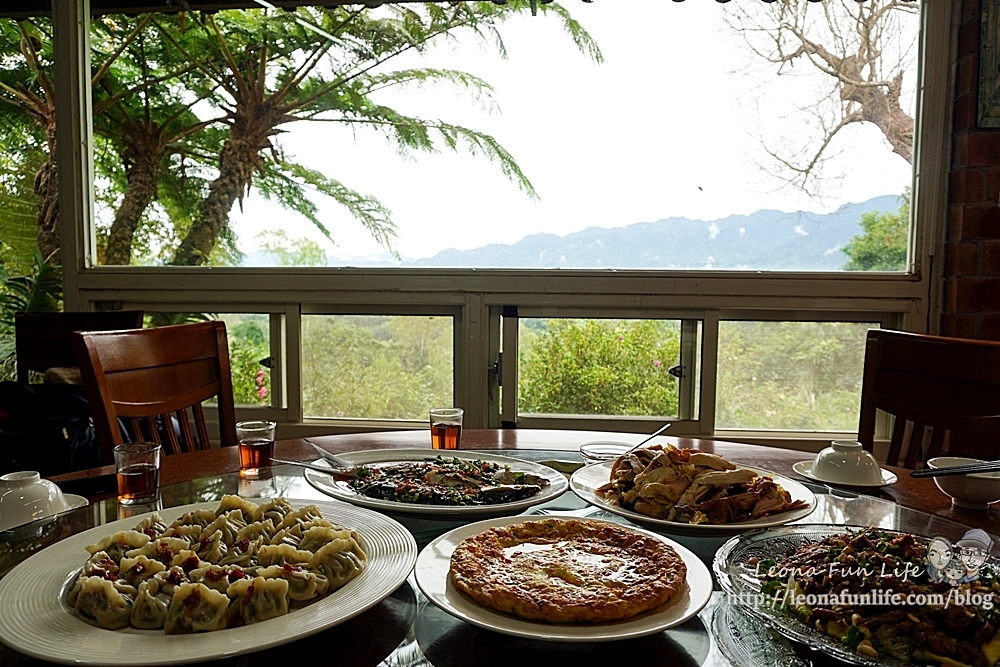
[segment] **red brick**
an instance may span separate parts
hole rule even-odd
[[[941,322],[942,330],[942,335],[954,337],[969,338],[973,337],[976,329],[975,322],[975,316],[971,315],[957,314],[946,314],[942,316]]]
[[[1000,312],[1000,279],[992,278],[963,278],[965,279],[954,279],[956,312],[971,312],[975,313]]]
[[[992,166],[1000,164],[1000,131],[990,130],[971,133],[968,136],[968,147],[967,166],[973,167],[982,166]]]
[[[967,168],[953,171],[951,175],[951,188],[949,201],[954,204],[982,202],[985,192],[985,185],[983,172],[978,169]]]
[[[945,274],[949,276],[979,276],[980,254],[978,245],[974,243],[952,243],[946,245],[946,255]]]
[[[984,239],[993,239],[1000,238],[1000,207],[993,203],[984,202],[976,205],[967,205],[959,208],[952,217],[952,223],[956,228],[949,231],[949,235],[956,234],[951,240],[955,242],[962,240]]]
[[[980,29],[981,25],[979,21],[969,20],[963,22],[959,29],[958,38],[958,53],[959,57],[978,52],[980,41]]]
[[[954,105],[953,124],[953,128],[956,132],[976,128],[978,119],[977,97],[975,91],[960,95],[956,99]],[[963,163],[956,163],[956,166],[967,166]]]
[[[981,275],[984,277],[996,277],[1000,276],[1000,240],[986,240],[982,246],[982,271]]]
[[[958,312],[958,289],[957,280],[950,277],[946,279],[946,283],[944,287],[944,306],[943,310],[950,313],[954,313]]]
[[[968,56],[960,59],[957,64],[955,84],[955,91],[956,95],[960,95],[975,94],[978,89],[979,70],[978,63],[978,58],[972,56]]]
[[[972,133],[968,132],[956,133],[953,139],[953,161],[952,165],[953,169],[959,169],[968,167],[968,147]],[[956,125],[958,121],[956,112]],[[966,95],[967,98],[972,96]],[[958,104],[956,101],[956,109]]]
[[[981,316],[976,330],[976,338],[984,340],[1000,340],[1000,314],[994,313]]]
[[[987,189],[985,195],[986,202],[1000,202],[1000,169],[994,168],[989,170],[987,175],[988,179]]]

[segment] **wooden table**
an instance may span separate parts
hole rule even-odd
[[[500,450],[515,455],[518,450],[553,450],[576,454],[584,442],[598,440],[636,441],[636,434],[584,431],[515,429],[495,430],[464,430],[462,437],[462,450]],[[898,481],[890,486],[860,492],[930,514],[994,532],[1000,532],[1000,510],[978,511],[953,507],[948,496],[942,493],[931,479],[913,479],[905,468],[886,467],[897,475]],[[802,480],[792,469],[794,463],[810,458],[809,454],[801,451],[723,441],[659,436],[651,442],[714,452],[735,462],[762,468]],[[161,485],[172,485],[203,477],[220,475],[237,471],[240,465],[235,447],[165,457],[162,464]],[[430,448],[427,430],[413,430],[312,437],[311,441],[335,453],[375,449]],[[312,448],[303,439],[289,439],[276,442],[275,456],[283,459],[309,461],[317,458]],[[107,477],[114,474],[113,465],[97,469],[53,477],[55,483],[78,482],[98,475]],[[105,485],[103,492],[81,494],[93,498],[107,498],[114,494],[112,487]],[[86,483],[73,492],[86,491]]]
[[[366,667],[390,664],[406,667],[508,666],[512,659],[527,664],[571,664],[575,667],[603,666],[624,658],[650,665],[699,665],[703,667],[731,667],[736,664],[795,664],[794,657],[772,655],[782,644],[761,640],[761,626],[718,592],[699,614],[682,625],[642,638],[610,642],[556,643],[513,637],[465,623],[432,605],[419,590],[411,576],[398,590],[367,612],[303,639],[273,648],[204,663],[216,667],[269,667],[274,664],[312,664]],[[930,479],[912,479],[903,469],[893,469],[900,479],[894,486],[861,494],[812,485],[817,500],[815,511],[802,522],[876,525],[957,540],[972,526],[996,533],[997,511],[982,512],[954,509]],[[301,467],[278,465],[263,480],[247,481],[239,475],[236,447],[166,457],[162,462],[160,506],[167,508],[194,502],[209,502],[231,492],[251,496],[262,490],[292,498],[330,500],[303,478]],[[112,467],[52,478],[66,489],[89,496],[89,507],[63,514],[33,539],[11,539],[0,532],[0,576],[35,552],[73,534],[146,511],[118,506]],[[637,441],[634,434],[545,430],[466,430],[462,437],[462,450],[502,451],[518,458],[579,460],[579,445],[590,440]],[[810,456],[801,452],[742,444],[660,436],[656,441],[718,453],[735,462],[756,466],[795,478],[791,465]],[[335,453],[363,450],[414,448],[430,449],[427,430],[316,437],[312,441]],[[693,551],[707,564],[728,537],[668,535]],[[312,448],[301,438],[277,441],[276,457],[307,462],[318,458]],[[621,519],[588,507],[570,491],[551,502],[555,511],[596,511],[599,518]],[[0,666],[33,667],[46,664],[0,644]],[[802,645],[791,646],[809,665],[840,664]],[[400,519],[421,545],[434,538],[423,527],[420,531]],[[453,520],[441,522],[437,535],[456,526]],[[732,649],[733,637],[757,637]],[[741,650],[751,644],[756,652],[749,661]],[[0,579],[0,587],[16,578]]]

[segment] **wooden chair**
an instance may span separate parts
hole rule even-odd
[[[142,328],[144,311],[131,310],[127,311],[64,312],[24,312],[15,314],[15,345],[17,382],[28,384],[31,371],[42,373],[52,368],[78,366],[74,345],[70,334],[75,331],[99,331]]]
[[[894,421],[886,464],[914,468],[930,458],[944,454],[987,459],[998,459],[1000,440],[1000,342],[952,338],[884,330],[870,330],[867,335],[858,439],[868,451],[873,451],[877,410],[893,415]]]
[[[103,332],[82,332],[74,334],[83,380],[94,415],[94,425],[103,460],[113,461],[113,447],[126,441],[119,428],[119,419],[125,424],[132,440],[154,441],[162,444],[164,455],[209,448],[210,442],[202,403],[213,398],[217,399],[219,423],[219,441],[222,446],[233,446],[237,444],[233,390],[225,324],[220,321],[204,322],[129,331]]]

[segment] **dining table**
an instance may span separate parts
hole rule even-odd
[[[555,663],[582,667],[626,660],[648,665],[699,665],[707,667],[766,664],[795,666],[844,664],[820,647],[793,640],[767,626],[725,595],[713,578],[710,598],[702,609],[683,622],[656,633],[618,639],[551,641],[542,627],[536,636],[506,632],[504,627],[467,622],[426,595],[411,571],[397,588],[349,618],[327,618],[316,630],[287,641],[279,635],[245,649],[229,645],[198,656],[184,652],[184,635],[174,636],[178,650],[164,655],[145,655],[142,630],[123,637],[106,630],[122,642],[121,658],[99,662],[68,648],[51,653],[11,641],[0,645],[0,665],[7,667],[53,664],[209,664],[221,667],[252,667],[270,665],[313,665],[411,667],[509,666],[512,661],[542,665]],[[164,456],[161,462],[158,498],[151,503],[128,506],[119,504],[113,465],[50,477],[65,492],[86,497],[88,505],[0,534],[0,589],[17,584],[34,560],[72,536],[117,522],[139,521],[154,511],[170,521],[172,508],[200,503],[210,505],[231,494],[259,503],[280,496],[295,504],[341,501],[300,466],[277,463],[253,479],[241,474],[236,446]],[[907,469],[883,466],[896,479],[886,486],[863,488],[829,485],[801,477],[792,466],[814,456],[806,451],[712,439],[659,435],[649,445],[669,445],[717,454],[737,464],[764,470],[807,488],[815,498],[813,510],[787,525],[872,526],[958,541],[971,529],[983,529],[999,545],[1000,512],[994,507],[984,511],[956,508],[929,478],[912,478]],[[464,429],[459,448],[461,455],[503,456],[553,467],[568,476],[582,467],[581,444],[594,441],[615,441],[633,445],[643,438],[631,433],[543,429]],[[427,456],[448,454],[432,448],[427,428],[278,439],[273,457],[289,461],[320,462],[313,445],[344,456],[378,455],[386,450],[427,450]],[[574,488],[520,511],[525,517],[544,515],[595,518],[636,527],[629,518],[589,501]],[[660,534],[689,551],[711,569],[716,554],[730,541],[741,539],[741,533],[705,533],[640,522],[637,527]],[[478,519],[435,514],[386,514],[388,519],[401,525],[420,549]],[[78,623],[60,590],[51,590],[40,622],[71,623]],[[266,637],[269,621],[260,624],[259,634]]]

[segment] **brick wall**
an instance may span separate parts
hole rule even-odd
[[[977,129],[981,0],[964,0],[958,38],[953,125],[953,149],[949,189],[949,222],[946,240],[944,297],[941,327],[942,335],[995,340],[1000,340],[1000,204],[1000,129]]]

